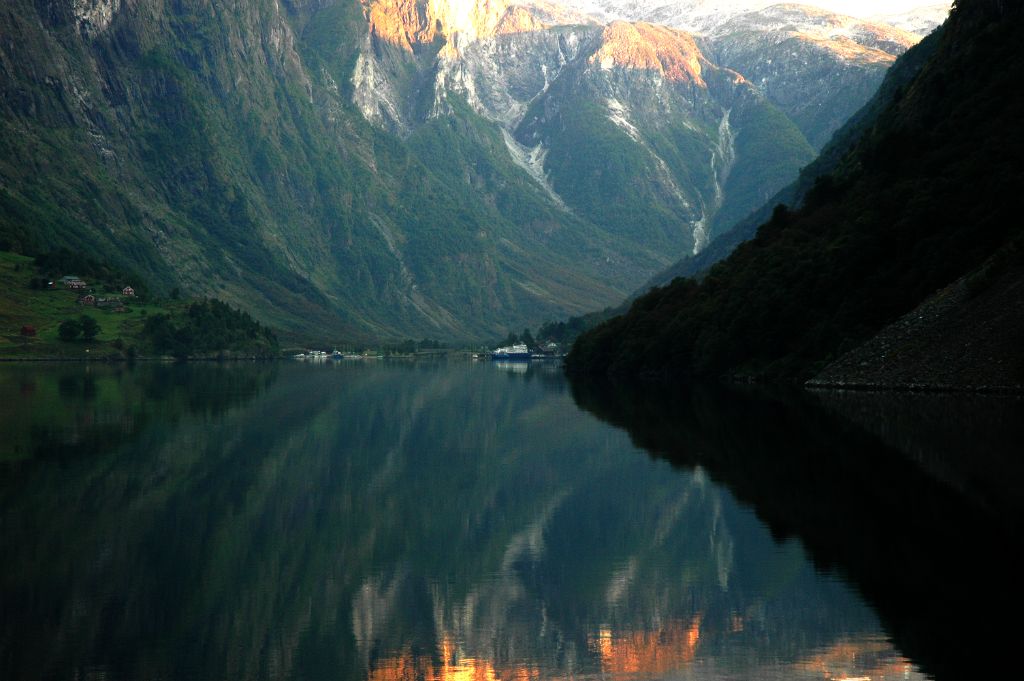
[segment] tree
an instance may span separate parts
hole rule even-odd
[[[72,319],[68,319],[61,323],[58,330],[59,337],[62,341],[69,342],[75,340],[82,332],[82,327],[79,321]]]
[[[101,330],[99,325],[93,317],[86,315],[82,315],[80,319],[81,333],[84,340],[93,340]]]
[[[536,345],[535,339],[528,328],[525,328],[522,333],[520,339],[522,343],[526,344],[529,349],[533,349]]]

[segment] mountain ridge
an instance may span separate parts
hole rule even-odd
[[[1011,85],[1024,69],[1018,49],[1024,25],[1020,6],[978,0],[960,2],[923,64],[904,86],[893,88],[858,127],[861,135],[831,174],[822,176],[796,210],[777,209],[752,239],[710,270],[700,283],[680,278],[635,300],[629,312],[579,337],[566,366],[577,374],[675,378],[696,375],[807,379],[921,304],[933,292],[964,276],[985,280],[986,263],[999,252],[1019,253],[1019,229],[1011,200],[1024,184],[1019,165],[1022,142],[1019,125],[1024,100]],[[1007,386],[1021,383],[1009,368],[1000,378]],[[1014,278],[987,277],[1013,291]],[[996,357],[1012,368],[1015,357]],[[1004,67],[994,71],[983,66],[993,62]],[[960,343],[974,343],[969,333]]]
[[[686,251],[691,253],[787,183],[815,153],[793,121],[739,73],[714,62],[702,41],[674,29],[619,24],[602,44],[605,27],[576,12],[541,2],[521,4],[444,1],[183,0],[170,6],[153,0],[37,3],[13,0],[0,20],[0,34],[19,38],[0,43],[0,127],[0,246],[31,253],[62,246],[139,271],[157,292],[179,286],[192,295],[216,295],[282,330],[284,336],[347,339],[434,337],[469,341],[614,303]]]

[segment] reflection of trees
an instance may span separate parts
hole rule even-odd
[[[32,457],[55,459],[93,456],[113,448],[138,435],[147,424],[155,420],[165,424],[187,415],[199,413],[214,416],[246,403],[274,381],[278,366],[271,364],[252,364],[197,365],[144,363],[135,366],[73,363],[69,364],[4,367],[0,375],[0,400],[5,408],[0,414],[0,428],[6,442],[0,444],[0,459]]]
[[[1024,458],[1019,456],[1024,437],[1024,396],[979,394],[896,393],[821,390],[813,395],[828,408],[876,435],[887,445],[911,458],[931,474],[966,497],[1013,522],[1024,515],[1024,495],[1020,492],[1024,479]]]
[[[798,535],[821,567],[836,567],[849,576],[880,612],[899,647],[940,678],[973,678],[993,660],[978,651],[1000,648],[1006,637],[988,617],[993,604],[1016,592],[1018,564],[1006,554],[1020,525],[1020,515],[1011,507],[982,507],[851,423],[820,408],[815,399],[802,394],[767,395],[759,391],[700,386],[674,391],[577,383],[572,390],[577,403],[604,420],[627,430],[636,444],[682,467],[700,466],[753,507],[778,536]],[[914,438],[913,429],[901,430],[902,438]],[[931,435],[927,430],[917,434],[925,443]],[[970,423],[960,420],[960,427],[970,433]]]

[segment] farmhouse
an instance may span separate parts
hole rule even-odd
[[[67,275],[60,279],[61,284],[67,289],[84,289],[87,285],[85,281],[74,275]]]

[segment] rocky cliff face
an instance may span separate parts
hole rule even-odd
[[[835,130],[873,94],[892,61],[943,21],[949,5],[933,4],[905,14],[867,19],[849,17],[809,5],[789,3],[771,4],[763,0],[739,0],[724,3],[707,0],[679,0],[657,3],[611,0],[602,0],[588,5],[604,17],[654,22],[695,32],[701,37],[701,46],[714,62],[742,73],[774,104],[783,110],[797,125],[816,149],[820,149]],[[588,3],[573,3],[581,8]]]
[[[742,75],[711,62],[690,33],[651,24],[617,21],[604,26],[580,15],[555,15],[543,7],[486,5],[472,11],[440,11],[430,3],[421,5],[417,17],[469,17],[459,30],[452,18],[433,19],[437,32],[402,31],[399,39],[377,37],[397,33],[373,27],[392,6],[369,5],[370,29],[353,76],[354,99],[367,119],[388,130],[407,135],[430,120],[457,115],[460,102],[501,128],[510,155],[557,204],[616,236],[663,252],[698,252],[714,232],[721,215],[740,216],[775,191],[813,154],[801,135]],[[777,160],[768,170],[763,167],[765,154]],[[402,23],[397,14],[388,25]],[[569,20],[573,25],[549,25]]]
[[[720,63],[743,73],[796,123],[814,147],[820,149],[831,136],[877,89],[885,73],[899,55],[918,42],[920,36],[883,24],[860,20],[800,5],[780,4],[760,11],[741,14],[711,29],[706,35],[711,52]]]

